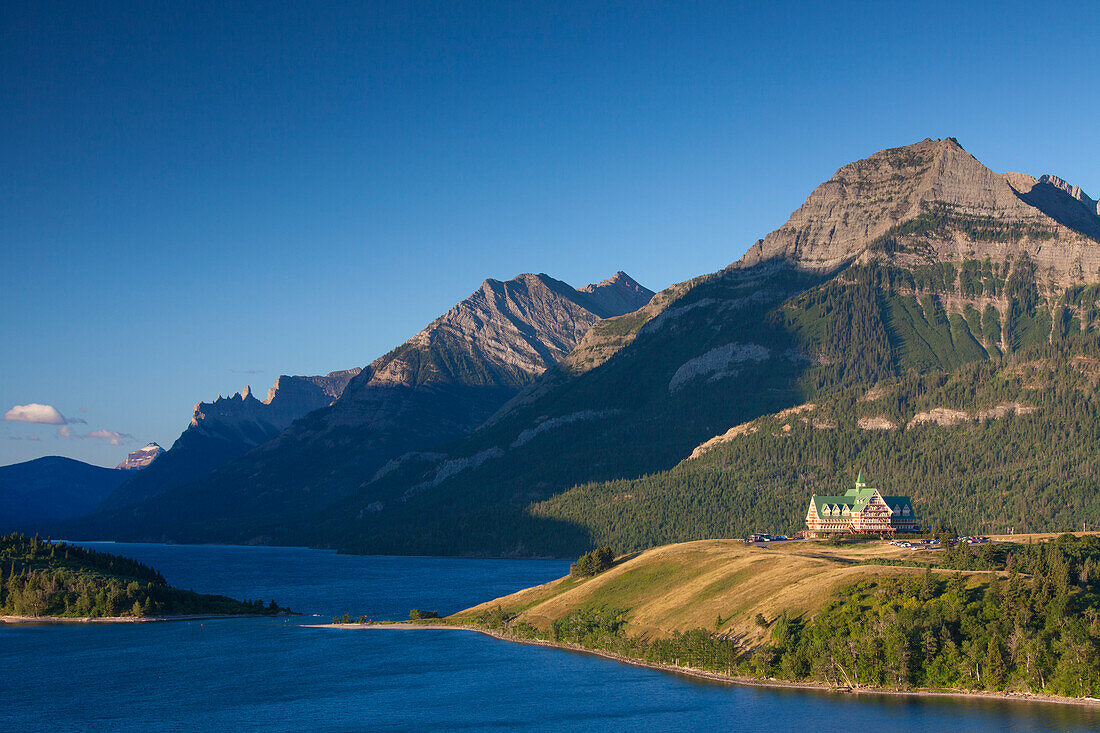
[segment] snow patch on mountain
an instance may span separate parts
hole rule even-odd
[[[139,470],[147,467],[165,451],[159,444],[152,442],[142,448],[129,453],[126,459],[119,464],[115,469],[122,470]]]

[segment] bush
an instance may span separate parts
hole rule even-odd
[[[439,612],[416,609],[411,609],[409,613],[409,620],[437,619],[440,618]]]

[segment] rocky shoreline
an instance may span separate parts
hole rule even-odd
[[[70,617],[48,616],[33,617],[29,616],[0,615],[0,625],[33,625],[111,624],[126,623],[149,623],[181,621],[273,617],[266,614],[186,614],[182,615],[140,616],[86,617]]]

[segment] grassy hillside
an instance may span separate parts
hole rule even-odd
[[[766,639],[767,631],[754,622],[758,613],[772,620],[785,611],[792,615],[812,613],[826,603],[840,586],[883,575],[913,574],[916,568],[859,564],[870,559],[930,561],[932,553],[902,549],[878,542],[831,548],[822,542],[792,542],[753,547],[740,540],[702,540],[658,547],[621,558],[613,568],[592,578],[567,577],[476,606],[451,617],[457,621],[472,620],[498,607],[541,630],[549,632],[552,622],[583,609],[627,609],[626,633],[660,637],[701,627],[755,643]]]
[[[878,541],[835,547],[823,542],[794,542],[752,547],[737,541],[703,541],[661,547],[623,558],[608,571],[590,578],[569,577],[495,600],[448,617],[447,622],[480,626],[511,637],[571,644],[649,662],[738,675],[812,682],[834,686],[903,689],[926,688],[1050,693],[1076,697],[1096,695],[1100,688],[1100,535],[1045,540],[1029,536],[977,549],[961,543],[946,550],[907,551]]]

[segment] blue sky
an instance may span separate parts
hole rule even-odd
[[[84,422],[66,426],[0,421],[0,465],[55,453],[110,466],[151,439],[168,446],[187,424],[193,404],[252,385],[260,396],[280,373],[312,374],[369,363],[477,288],[482,279],[543,271],[579,287],[623,269],[653,289],[724,267],[788,217],[816,185],[850,160],[927,137],[953,136],[994,171],[1051,172],[1100,195],[1100,97],[1095,87],[1100,35],[1090,3],[831,3],[738,5],[734,3],[365,3],[279,4],[263,2],[34,3],[10,4],[0,25],[0,399],[0,409],[39,402]],[[75,436],[109,430],[132,438],[59,437],[62,427]]]

